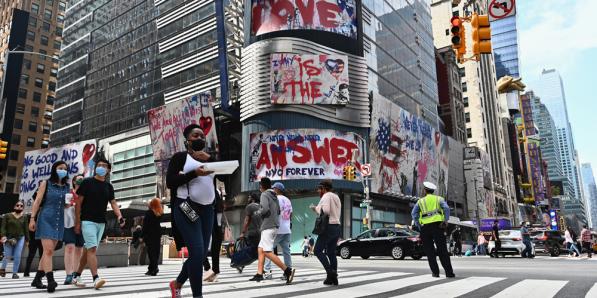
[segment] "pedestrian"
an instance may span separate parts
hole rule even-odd
[[[283,184],[279,182],[275,182],[272,187],[277,196],[280,207],[279,226],[276,237],[274,241],[274,249],[278,246],[282,248],[284,263],[288,267],[292,267],[290,244],[291,238],[291,227],[292,213],[293,211],[290,199],[284,195],[285,188]],[[271,267],[271,260],[267,259],[265,261],[265,279],[272,279],[273,277]]]
[[[575,253],[577,257],[580,256],[580,252],[577,247],[576,244],[577,237],[576,234],[573,229],[569,226],[568,226],[565,232],[565,242],[569,251],[569,256],[572,256],[573,253]]]
[[[260,198],[260,209],[254,213],[262,217],[262,223],[260,228],[261,234],[260,241],[258,247],[258,267],[257,272],[254,277],[249,280],[258,282],[263,281],[264,266],[265,258],[270,259],[277,266],[284,271],[284,276],[287,284],[291,284],[296,270],[291,267],[286,266],[273,252],[274,243],[279,225],[280,206],[275,192],[271,189],[272,185],[269,178],[262,178],[260,182],[260,191],[262,192]]]
[[[5,270],[7,267],[9,259],[13,259],[12,275],[12,279],[19,279],[18,271],[20,263],[21,255],[25,241],[28,241],[28,231],[26,218],[23,214],[24,204],[22,201],[17,201],[13,208],[13,212],[4,215],[1,223],[0,232],[1,237],[0,242],[3,243],[4,255],[0,269],[0,276],[5,278]]]
[[[121,228],[125,226],[125,221],[122,215],[115,197],[113,185],[107,179],[111,169],[111,165],[108,160],[101,158],[96,162],[95,169],[95,176],[83,179],[77,191],[78,202],[75,206],[75,233],[82,234],[84,241],[84,246],[85,250],[82,254],[77,271],[73,273],[73,280],[75,285],[79,287],[84,287],[85,285],[82,280],[81,275],[86,265],[88,265],[93,279],[93,284],[95,289],[100,289],[107,282],[99,277],[98,270],[97,251],[105,229],[107,204],[110,204],[113,211]]]
[[[62,240],[64,235],[64,205],[66,195],[71,190],[67,184],[68,176],[67,164],[63,161],[57,161],[51,166],[50,177],[47,181],[42,181],[39,187],[38,192],[32,207],[32,213],[29,224],[29,230],[35,231],[35,238],[41,240],[43,248],[43,253],[38,270],[31,286],[38,288],[44,288],[41,279],[45,276],[48,284],[46,289],[48,293],[54,292],[57,286],[56,282],[53,275],[53,265],[52,260],[54,251],[58,242]]]
[[[163,209],[159,198],[153,198],[148,205],[148,209],[145,213],[143,220],[142,233],[142,237],[147,249],[147,254],[149,261],[148,270],[144,275],[152,276],[156,276],[159,271],[158,266],[159,255],[161,250],[161,226],[160,224],[163,213]]]
[[[315,241],[315,240],[310,234],[309,236],[308,242],[309,246],[309,255],[314,255]]]
[[[459,258],[462,254],[462,244],[460,227],[457,226],[452,233],[451,238],[452,236],[452,240],[454,243],[454,247],[453,254],[459,256]]]
[[[303,257],[307,258],[309,256],[310,248],[309,240],[308,236],[304,236],[304,239],[302,244],[303,250]]]
[[[498,256],[498,252],[501,248],[501,241],[499,235],[499,222],[497,219],[493,221],[491,236],[490,240],[494,241],[495,244],[493,250],[488,253],[491,255],[495,254],[496,259]]]
[[[143,235],[143,227],[140,225],[138,225],[133,228],[132,233],[132,238],[131,243],[136,251],[137,253],[136,265],[144,265],[147,252],[147,250],[146,246],[142,237]]]
[[[425,190],[426,196],[418,200],[413,209],[411,214],[414,221],[420,228],[423,245],[433,277],[439,277],[439,269],[436,258],[436,251],[435,247],[437,247],[437,254],[444,269],[447,278],[455,278],[446,245],[446,238],[443,232],[447,226],[447,222],[450,216],[450,210],[444,199],[433,194],[437,187],[432,183],[425,181],[423,185]]]
[[[184,283],[189,279],[194,297],[202,297],[202,264],[207,253],[214,222],[214,209],[213,204],[215,197],[214,177],[213,172],[206,170],[204,162],[210,160],[211,156],[204,151],[206,142],[204,132],[198,124],[190,124],[183,131],[185,142],[186,150],[174,154],[170,161],[167,172],[167,185],[171,192],[172,226],[176,244],[179,250],[186,245],[190,257],[185,261],[177,278],[169,283],[172,297],[181,297],[181,290]]]
[[[581,236],[582,246],[587,252],[587,256],[588,258],[592,258],[592,249],[593,251],[592,244],[592,232],[590,228],[589,229],[587,225],[583,225],[583,228],[581,232]]]
[[[43,252],[43,248],[40,240],[35,238],[35,231],[28,230],[29,240],[27,244],[28,249],[28,253],[25,266],[24,273],[24,277],[30,277],[30,269],[34,258],[37,251],[39,261],[41,260]],[[27,222],[29,222],[32,214],[27,214]],[[34,200],[38,191],[34,192],[32,200]]]
[[[245,238],[247,244],[257,249],[258,245],[260,241],[260,230],[262,222],[262,217],[255,213],[260,209],[259,202],[259,196],[253,193],[249,197],[249,202],[245,208],[245,218],[242,231],[239,238]]]
[[[483,233],[479,233],[477,240],[477,244],[478,254],[481,255],[486,255],[486,247],[487,241]]]
[[[71,181],[72,189],[65,196],[64,223],[64,227],[65,227],[63,239],[65,249],[64,252],[64,260],[66,277],[64,283],[64,285],[72,284],[73,279],[72,274],[77,270],[79,261],[83,252],[84,240],[82,235],[75,233],[74,227],[75,225],[75,206],[78,199],[77,191],[84,178],[83,174],[76,174]]]
[[[223,220],[224,204],[220,190],[215,191],[214,220],[211,239],[211,256],[212,262],[211,266],[206,254],[203,264],[204,270],[207,272],[211,270],[204,278],[203,280],[209,282],[216,282],[220,273],[220,252],[223,239]]]
[[[520,231],[522,238],[523,244],[525,245],[525,249],[522,252],[521,256],[524,258],[531,258],[533,257],[532,250],[532,246],[530,234],[528,228],[530,224],[526,222],[521,225],[521,227]]]
[[[327,275],[323,285],[338,285],[338,275],[336,251],[337,244],[341,233],[340,228],[341,202],[338,196],[332,190],[332,184],[331,180],[322,180],[318,186],[318,192],[320,196],[320,200],[317,206],[309,206],[319,215],[324,214],[328,216],[329,221],[323,233],[319,234],[315,244],[314,253],[326,271]]]

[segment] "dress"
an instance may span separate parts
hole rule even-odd
[[[69,191],[70,189],[68,185],[59,186],[58,184],[48,182],[47,187],[48,187],[45,199],[37,218],[35,237],[37,239],[43,239],[62,240],[64,233],[64,208],[65,196]]]

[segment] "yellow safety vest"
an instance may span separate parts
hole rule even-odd
[[[417,201],[419,208],[419,223],[423,225],[435,222],[444,222],[445,218],[443,210],[441,207],[440,202],[444,199],[435,195],[429,194],[422,198]]]

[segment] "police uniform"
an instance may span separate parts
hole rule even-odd
[[[439,269],[436,258],[436,251],[435,247],[437,247],[437,254],[443,267],[447,277],[454,277],[454,275],[446,245],[446,238],[442,225],[449,217],[449,208],[442,197],[431,194],[437,187],[429,182],[425,182],[424,186],[428,193],[425,197],[419,199],[415,205],[411,214],[416,225],[420,227],[421,237],[423,243],[424,251],[427,257],[433,277],[439,277]]]

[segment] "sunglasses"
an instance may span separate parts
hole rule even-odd
[[[21,205],[15,205],[15,207],[19,207],[22,208],[25,206]]]

